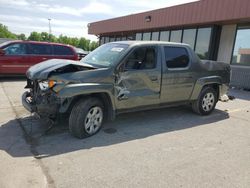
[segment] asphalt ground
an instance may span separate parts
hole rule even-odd
[[[71,136],[68,131],[67,123],[64,119],[57,125],[49,129],[51,123],[38,119],[24,109],[21,104],[21,95],[24,91],[25,79],[21,78],[0,79],[0,188],[19,187],[96,187],[178,187],[244,187],[248,188],[250,184],[250,92],[233,89],[228,93],[236,98],[227,102],[219,102],[214,112],[208,116],[199,116],[193,113],[190,108],[185,106],[119,115],[115,121],[107,123],[97,135],[86,139],[80,140]]]

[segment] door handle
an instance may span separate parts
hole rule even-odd
[[[154,81],[158,81],[158,77],[156,76],[152,76],[151,75],[150,80],[154,82]]]
[[[47,60],[47,58],[42,58],[42,60]]]

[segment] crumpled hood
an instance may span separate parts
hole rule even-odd
[[[40,80],[47,79],[50,73],[58,69],[68,66],[84,68],[89,69],[94,69],[94,67],[88,64],[87,64],[80,62],[71,60],[57,59],[52,59],[50,60],[44,61],[35,65],[31,67],[30,67],[26,73],[27,78],[32,79],[30,80],[35,80],[39,79]]]

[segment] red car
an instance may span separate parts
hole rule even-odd
[[[47,42],[25,41],[8,41],[0,44],[0,75],[15,74],[25,74],[28,68],[35,64],[36,64],[49,59],[61,59],[78,60],[78,55],[73,46],[55,43]]]

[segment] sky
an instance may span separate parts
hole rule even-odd
[[[97,40],[97,37],[93,35],[88,35],[88,30],[87,25],[89,23],[121,16],[147,11],[155,9],[167,7],[190,2],[196,1],[198,0],[0,0],[0,23],[6,25],[11,32],[18,34],[23,33],[29,35],[31,31],[44,32],[42,31],[49,32],[49,23],[48,19],[51,19],[51,26],[52,34],[58,36],[61,34],[72,37],[84,37],[91,40]]]

